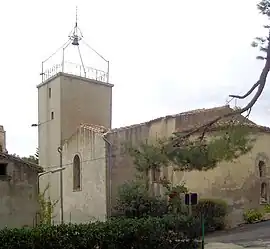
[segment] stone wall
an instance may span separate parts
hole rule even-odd
[[[160,176],[164,176],[175,184],[185,182],[190,191],[198,192],[201,198],[210,197],[223,199],[227,201],[230,207],[230,215],[227,222],[231,226],[242,222],[242,218],[243,210],[247,208],[260,207],[260,183],[261,179],[258,178],[258,170],[256,164],[258,156],[263,154],[266,158],[270,158],[270,150],[266,150],[270,147],[270,134],[265,132],[259,132],[255,146],[251,153],[243,156],[235,162],[223,162],[216,169],[203,172],[194,171],[192,172],[174,172],[171,167],[163,169]],[[136,172],[131,158],[125,150],[125,144],[136,146],[143,142],[155,142],[157,138],[168,137],[176,130],[183,130],[194,127],[195,124],[202,124],[203,119],[208,120],[220,115],[220,111],[215,111],[210,113],[204,112],[193,113],[182,115],[168,116],[137,125],[112,130],[107,136],[112,144],[112,148],[111,183],[111,196],[112,206],[115,206],[119,187],[122,184],[126,181],[133,180]],[[163,190],[160,184],[152,183],[155,193],[162,194]],[[270,170],[265,180],[269,189]],[[224,113],[229,111],[227,107],[221,109]],[[241,120],[241,116],[236,118]]]
[[[66,168],[63,172],[64,204],[64,222],[80,223],[87,222],[94,220],[105,220],[107,213],[106,182],[106,164],[105,143],[102,137],[102,135],[88,128],[79,127],[77,131],[65,144],[63,150],[63,164]],[[80,159],[80,189],[73,189],[73,179],[74,175],[73,162],[74,158],[77,154]],[[59,184],[59,176],[57,173],[52,176],[56,179],[50,183],[52,183],[51,188]],[[55,211],[59,213],[59,209]]]
[[[4,228],[6,226],[11,228],[27,226],[34,226],[38,218],[37,214],[39,210],[38,207],[37,180],[37,172],[26,165],[24,163],[14,162],[7,160],[0,159],[0,167],[4,165],[1,163],[7,163],[7,168],[6,175],[1,175],[0,178],[0,228]]]
[[[262,180],[259,176],[259,161],[264,161],[266,166],[266,173],[264,181],[267,185],[268,203],[270,194],[269,190],[270,170],[269,158],[270,158],[270,133],[258,133],[256,136],[256,142],[251,152],[238,158],[235,162],[221,162],[215,169],[204,172],[199,171],[185,172],[177,172],[170,170],[174,184],[178,184],[184,181],[190,191],[199,193],[199,196],[206,199],[207,197],[224,199],[228,202],[230,214],[228,218],[228,226],[234,226],[242,222],[243,222],[243,211],[249,208],[260,208],[260,189]]]
[[[118,193],[119,186],[128,181],[135,179],[136,170],[133,164],[133,159],[131,158],[126,150],[126,147],[129,146],[135,147],[140,145],[142,142],[153,143],[159,138],[166,137],[170,136],[175,129],[175,118],[171,116],[157,119],[145,123],[117,129],[113,130],[106,136],[112,145],[112,161],[110,179],[111,183],[111,204],[113,208],[116,204],[116,201]]]

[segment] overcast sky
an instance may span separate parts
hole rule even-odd
[[[0,51],[1,92],[0,103],[0,124],[3,124],[7,133],[7,151],[24,156],[35,153],[37,145],[37,129],[31,127],[31,123],[37,123],[37,92],[36,85],[40,83],[41,62],[66,41],[68,35],[74,24],[76,4],[78,6],[79,26],[83,32],[85,41],[111,62],[111,81],[115,86],[113,90],[113,127],[123,126],[144,121],[164,115],[177,113],[191,109],[213,107],[225,104],[228,94],[232,93],[237,94],[245,92],[258,78],[263,63],[256,60],[257,50],[250,47],[253,37],[263,34],[262,19],[258,14],[255,0],[195,0],[191,1],[183,0],[91,0],[72,1],[68,0],[36,0],[10,0],[1,2],[0,15],[1,30]],[[262,97],[253,109],[251,118],[256,122],[268,126],[270,121],[270,90],[268,86]]]

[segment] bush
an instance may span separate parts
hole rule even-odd
[[[270,205],[268,204],[267,203],[264,207],[264,212],[266,213],[270,213]]]
[[[122,216],[130,218],[140,218],[148,216],[157,217],[161,217],[167,213],[168,209],[167,205],[167,201],[163,198],[152,196],[149,195],[149,191],[147,191],[146,187],[139,182],[133,181],[132,182],[128,182],[120,186],[119,191],[119,195],[117,205],[115,208],[115,212],[112,216]]]
[[[209,232],[219,230],[221,230],[225,228],[225,219],[228,211],[228,207],[227,203],[223,200],[217,199],[200,199],[198,205],[195,206],[194,211],[196,216],[199,217],[202,212],[204,216],[205,228],[205,232]]]
[[[178,248],[197,248],[194,240],[198,235],[196,229],[197,225],[195,219],[186,217],[167,216],[163,218],[154,218],[130,219],[125,218],[119,219],[113,219],[106,222],[98,222],[89,224],[49,226],[43,226],[32,229],[5,229],[0,231],[0,237],[1,249],[8,249],[12,248],[21,249],[60,249],[65,248],[70,249],[74,249],[78,248],[83,249],[95,248],[104,249],[118,249],[122,248],[145,249],[155,248],[159,249],[172,248],[178,245]]]
[[[258,211],[260,210],[255,209],[251,209],[249,210],[248,210],[243,214],[245,222],[250,224],[261,220],[263,216],[262,212]]]

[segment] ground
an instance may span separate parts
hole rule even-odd
[[[212,249],[216,248],[223,249],[234,249],[247,248],[251,249],[260,248],[270,248],[270,221],[267,221],[259,223],[250,225],[245,225],[242,227],[236,228],[231,230],[213,234],[206,237],[206,244],[205,249]],[[218,243],[226,243],[224,244],[216,244]],[[237,245],[240,246],[242,247],[237,247]]]

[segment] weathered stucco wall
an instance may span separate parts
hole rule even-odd
[[[230,214],[228,218],[229,225],[233,226],[238,223],[242,223],[242,215],[244,210],[250,208],[258,208],[260,205],[260,187],[262,179],[259,176],[259,169],[258,164],[261,159],[266,162],[266,181],[268,185],[268,197],[269,195],[270,160],[269,162],[270,154],[270,134],[266,133],[256,133],[256,142],[251,152],[238,158],[235,162],[221,162],[215,169],[204,172],[197,171],[187,172],[174,172],[170,171],[173,175],[173,180],[174,184],[178,184],[184,181],[190,191],[199,193],[200,197],[211,197],[223,199],[227,201],[230,207]]]
[[[220,198],[226,200],[230,206],[228,220],[228,225],[234,226],[236,224],[242,222],[242,214],[244,209],[260,206],[260,185],[262,180],[258,176],[258,164],[259,158],[264,158],[268,168],[268,174],[265,180],[268,185],[268,197],[270,193],[269,187],[270,167],[269,163],[270,151],[266,148],[270,148],[270,134],[261,132],[255,134],[257,137],[255,145],[251,153],[244,155],[235,162],[223,162],[219,164],[217,168],[204,172],[192,171],[194,172],[173,172],[171,168],[166,168],[161,172],[160,177],[164,176],[175,184],[185,182],[190,191],[194,192],[198,192],[201,198],[208,197]],[[111,142],[113,146],[112,158],[111,181],[111,197],[112,207],[115,206],[119,187],[123,182],[134,179],[136,172],[131,158],[125,150],[124,144],[128,144],[136,147],[141,142],[155,142],[157,138],[167,137],[177,130],[184,130],[201,124],[207,120],[211,119],[223,113],[218,110],[210,113],[206,112],[202,113],[198,112],[182,115],[169,116],[150,121],[142,124],[116,129],[108,134],[108,138]],[[158,183],[152,183],[155,193],[161,194],[163,189]],[[222,111],[227,112],[227,107]],[[237,118],[241,121],[241,116]],[[152,179],[150,174],[150,181]]]
[[[171,136],[173,132],[187,129],[206,122],[213,119],[218,116],[233,110],[228,106],[223,106],[209,109],[203,109],[185,112],[175,115],[170,115],[139,124],[116,129],[114,129],[107,135],[108,139],[112,144],[112,157],[111,174],[111,202],[113,207],[116,203],[116,200],[119,186],[126,181],[134,179],[135,169],[132,160],[129,155],[125,150],[125,143],[135,147],[142,142],[146,142],[150,143],[155,142],[158,138],[162,138]],[[162,193],[162,188],[157,184],[153,183],[154,190]],[[164,169],[160,176],[168,177],[168,169]]]
[[[147,143],[155,142],[158,138],[169,137],[175,129],[175,118],[170,116],[168,117],[161,118],[145,123],[128,127],[121,128],[113,130],[107,136],[108,140],[112,143],[112,152],[111,179],[111,204],[113,208],[116,204],[116,201],[118,193],[119,186],[126,182],[135,178],[136,171],[131,157],[129,155],[126,150],[126,146],[131,146],[135,147],[139,145],[143,142],[149,142]]]
[[[87,128],[80,127],[77,131],[65,144],[63,150],[63,165],[66,165],[66,169],[63,172],[64,200],[64,221],[66,222],[79,223],[88,222],[92,220],[105,220],[107,214],[106,183],[106,164],[105,143],[102,137],[102,135]],[[75,155],[79,156],[81,164],[80,166],[81,172],[80,176],[81,178],[81,186],[79,190],[73,190],[73,162]]]
[[[39,210],[37,194],[37,172],[31,169],[26,165],[22,163],[15,163],[11,161],[4,159],[0,159],[0,168],[2,163],[8,163],[7,167],[6,176],[2,175],[0,177],[0,229],[5,227],[14,228],[19,228],[25,226],[31,227],[36,224],[38,218],[37,214]]]
[[[100,125],[111,128],[112,96],[112,89],[113,85],[77,76],[64,73],[59,73],[46,81],[38,85],[38,115],[39,147],[39,163],[46,171],[59,166],[60,162],[60,156],[58,152],[58,148],[64,141],[69,139],[81,123],[86,123]],[[40,187],[42,191],[48,184],[53,185],[53,188],[48,189],[47,193],[53,201],[59,200],[60,196],[59,172],[54,174],[46,174],[40,178]],[[55,224],[61,220],[57,212],[54,217]],[[56,206],[56,210],[59,210],[59,201]]]

